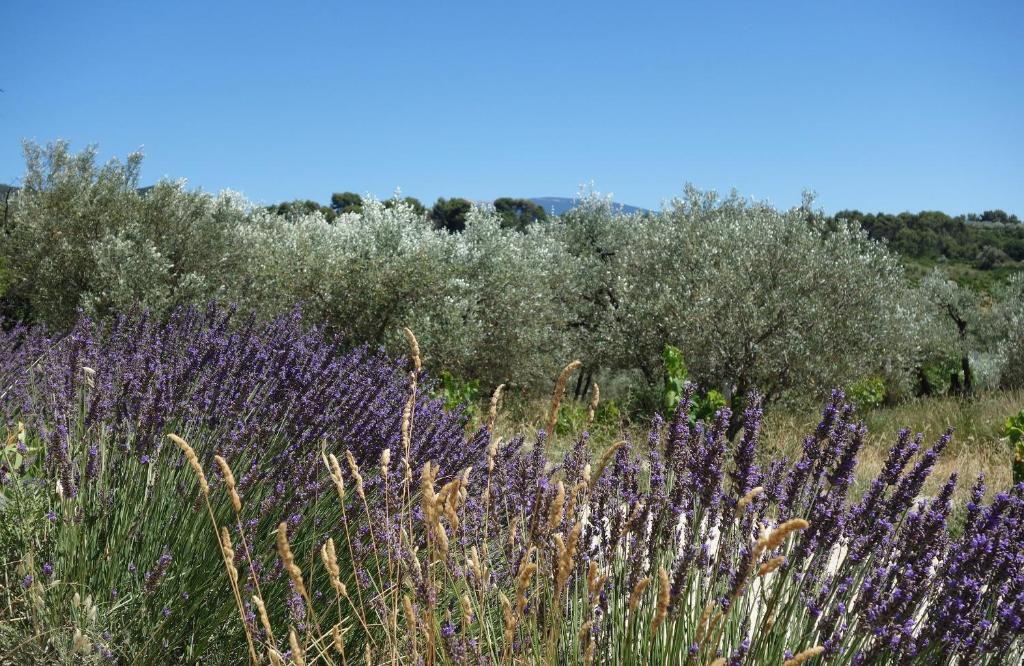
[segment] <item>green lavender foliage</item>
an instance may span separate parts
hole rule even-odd
[[[41,445],[36,433],[26,433],[33,464],[18,468],[18,474],[4,487],[2,512],[7,529],[0,541],[5,562],[20,562],[16,571],[8,572],[21,581],[32,580],[24,589],[26,603],[14,606],[18,611],[0,642],[26,664],[37,658],[43,663],[78,663],[83,656],[99,663],[106,652],[149,664],[170,650],[180,658],[193,659],[201,655],[216,660],[224,640],[239,641],[242,634],[232,625],[234,606],[221,561],[215,556],[219,547],[200,500],[195,476],[172,445],[165,446],[145,464],[129,458],[115,469],[104,468],[96,483],[72,498],[43,485]],[[149,589],[145,578],[166,551],[174,553],[171,573]],[[76,655],[72,637],[77,629],[88,640],[86,655]],[[215,515],[230,526],[230,505],[222,499],[215,504]],[[6,449],[5,458],[13,463],[12,448]],[[97,607],[93,613],[82,607],[88,602]]]

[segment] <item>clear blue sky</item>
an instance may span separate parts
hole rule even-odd
[[[144,148],[143,182],[182,177],[203,190],[236,189],[259,203],[296,198],[328,199],[331,191],[350,190],[387,197],[396,186],[430,204],[437,196],[573,196],[579,184],[591,182],[621,202],[656,208],[689,181],[702,188],[729,189],[787,206],[799,201],[801,189],[815,189],[825,209],[978,211],[996,207],[1024,215],[1024,2],[683,2],[257,2],[63,2],[4,0],[0,16],[0,182],[15,182],[23,172],[20,140],[69,139],[75,148],[96,142],[104,159]]]

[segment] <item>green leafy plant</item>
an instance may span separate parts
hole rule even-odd
[[[665,408],[669,411],[674,411],[682,397],[685,384],[688,377],[688,371],[682,351],[677,347],[670,345],[665,345],[663,352],[663,358],[665,370],[665,383],[663,395]]]
[[[886,394],[885,381],[880,377],[868,377],[853,383],[849,388],[846,393],[849,399],[859,408],[873,408],[881,406],[885,400]]]
[[[716,390],[712,389],[704,393],[697,393],[694,397],[694,404],[692,409],[693,419],[707,421],[714,417],[715,413],[720,409],[726,406],[726,400],[723,394]]]
[[[674,412],[683,395],[683,391],[688,378],[688,371],[682,351],[678,348],[671,345],[665,345],[663,356],[665,368],[665,386],[663,394],[664,406],[668,413]],[[727,401],[722,393],[713,389],[706,392],[699,392],[694,395],[690,421],[707,420],[713,417],[716,411],[725,406]]]
[[[560,407],[555,427],[555,434],[559,436],[564,436],[571,435],[585,429],[587,414],[587,406],[581,402],[577,401],[570,401],[572,402],[563,403]]]
[[[588,428],[587,420],[589,407],[586,403],[579,401],[574,401],[561,404],[555,427],[555,434],[559,436],[575,435]],[[595,411],[592,426],[603,427],[615,427],[620,423],[622,415],[617,403],[613,400],[600,401]]]
[[[465,380],[447,371],[443,371],[440,376],[441,384],[439,396],[444,399],[446,408],[451,409],[462,407],[468,417],[475,416],[478,410],[477,403],[480,396],[480,380]]]
[[[947,356],[924,364],[920,369],[922,385],[919,389],[923,394],[945,395],[950,390],[952,385],[951,378],[955,376],[959,382],[962,377],[957,360],[953,357]]]
[[[1014,484],[1024,482],[1024,408],[1017,414],[1007,419],[1004,429],[1004,434],[1008,437],[1010,442],[1014,447],[1013,474]]]

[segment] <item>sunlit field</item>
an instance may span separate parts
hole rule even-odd
[[[642,2],[200,2],[1,2],[0,13],[0,245],[0,666],[1022,666],[1024,662],[1024,220],[1024,3]]]

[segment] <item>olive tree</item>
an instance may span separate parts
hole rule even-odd
[[[460,375],[477,379],[487,391],[504,382],[532,392],[549,389],[551,381],[571,353],[565,339],[564,316],[558,301],[573,273],[565,249],[533,226],[521,232],[505,226],[502,218],[491,210],[477,207],[469,213],[464,231],[452,237],[455,245],[455,276],[451,300],[419,325],[435,342],[435,354],[443,366]]]
[[[93,148],[75,155],[61,142],[44,147],[26,144],[27,171],[23,189],[15,195],[2,253],[10,294],[28,304],[35,319],[66,327],[80,308],[99,316],[140,304],[162,313],[178,305],[217,299],[269,316],[302,305],[308,320],[324,325],[353,344],[383,344],[395,353],[405,351],[400,328],[410,326],[420,336],[429,366],[479,380],[484,388],[511,382],[531,391],[540,390],[566,361],[579,357],[585,366],[576,388],[581,395],[596,372],[643,378],[646,387],[657,387],[663,376],[662,353],[667,343],[682,349],[691,372],[703,384],[736,396],[757,387],[773,400],[799,393],[812,397],[830,387],[906,365],[916,346],[899,262],[855,225],[828,219],[809,202],[784,212],[766,204],[689,189],[663,213],[629,215],[616,211],[607,197],[584,192],[575,210],[547,222],[513,230],[494,209],[459,202],[459,234],[442,227],[416,202],[398,196],[387,202],[366,199],[330,221],[318,207],[288,207],[283,216],[229,193],[213,196],[170,181],[139,191],[140,155],[98,166]]]
[[[360,212],[341,213],[331,224],[318,212],[287,221],[264,210],[254,211],[249,223],[238,231],[238,263],[245,270],[230,292],[229,298],[258,311],[277,312],[300,305],[310,320],[324,323],[351,343],[387,344],[397,349],[403,326],[426,326],[430,320],[429,314],[441,311],[450,300],[454,278],[454,242],[448,234],[433,229],[427,219],[403,201],[390,206],[373,199],[365,199]]]
[[[555,220],[538,229],[550,246],[561,249],[565,275],[561,289],[555,290],[553,304],[562,314],[563,337],[573,356],[584,363],[576,384],[577,398],[587,393],[596,372],[630,370],[637,368],[619,322],[624,306],[623,282],[628,280],[624,258],[636,236],[643,233],[638,215],[623,215],[614,210],[611,198],[592,191],[583,191],[575,206]]]
[[[227,264],[227,254],[237,227],[248,215],[247,207],[235,196],[212,197],[202,192],[187,192],[182,182],[162,182],[142,192],[137,186],[142,156],[138,153],[98,166],[94,147],[73,155],[64,141],[42,147],[29,142],[24,145],[27,168],[2,251],[11,275],[9,288],[14,296],[30,304],[32,317],[58,327],[69,325],[79,309],[100,316],[138,304],[162,311],[179,304],[220,297],[225,292],[217,275],[234,275],[237,271]]]
[[[997,293],[997,299],[994,313],[998,328],[997,335],[999,340],[998,350],[1001,361],[999,384],[1005,388],[1024,388],[1024,274],[1017,273]]]
[[[958,360],[959,372],[954,374],[950,383],[952,392],[967,395],[975,391],[975,369],[971,359],[989,350],[993,342],[995,321],[993,317],[991,297],[976,292],[947,278],[939,269],[933,269],[922,281],[919,288],[921,301],[935,331],[935,338],[940,341],[935,352],[954,356]]]
[[[683,350],[691,370],[708,384],[722,387],[727,395],[743,394],[756,387],[770,400],[784,397],[794,389],[809,397],[880,369],[882,361],[905,354],[901,339],[903,275],[898,261],[853,224],[833,223],[813,208],[808,196],[801,206],[782,211],[768,204],[746,200],[734,194],[723,199],[691,189],[675,200],[667,214],[672,236],[680,242],[671,255],[678,265],[674,274],[667,277],[677,298],[661,300],[668,310],[662,315],[675,335],[671,341]]]

